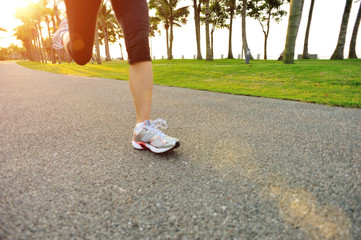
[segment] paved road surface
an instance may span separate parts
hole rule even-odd
[[[154,93],[153,118],[163,117],[170,127],[166,133],[181,139],[181,147],[170,153],[159,155],[132,149],[131,138],[135,120],[132,101],[127,82],[105,79],[59,75],[26,69],[13,63],[1,63],[0,68],[0,239],[327,239],[361,239],[361,110],[276,100],[231,95],[160,86],[155,86]]]

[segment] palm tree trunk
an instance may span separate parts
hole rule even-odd
[[[30,37],[29,39],[27,39],[25,43],[25,47],[27,51],[28,57],[30,61],[35,61],[34,52],[33,50],[32,41]]]
[[[28,39],[26,40],[25,40],[24,44],[27,51],[28,57],[30,61],[34,61],[33,52],[31,42],[32,41]]]
[[[234,11],[232,8],[230,16],[230,22],[229,37],[229,42],[228,57],[229,59],[233,59],[232,44],[232,35],[233,21]]]
[[[40,32],[37,24],[36,26],[37,36],[37,40],[39,55],[41,62],[44,63],[44,59],[42,49],[42,45],[40,36]]]
[[[124,60],[123,49],[122,50],[122,45],[119,41],[119,43],[121,54],[121,60]]]
[[[45,63],[44,58],[43,51],[43,47],[41,33],[41,31],[38,27],[37,32],[38,30],[37,35],[38,46],[41,62],[44,63]]]
[[[53,16],[52,14],[51,20],[53,27],[53,33],[55,33],[57,28],[59,27],[56,25],[54,14]]]
[[[209,0],[207,0],[205,1],[206,7],[206,18],[205,22],[206,34],[206,59],[207,61],[211,61],[213,60],[212,56],[210,40],[210,36],[209,19],[210,15]]]
[[[41,62],[42,58],[41,53],[39,47],[40,49],[39,45],[40,46],[39,42],[39,38],[37,36],[34,40],[34,44],[36,53],[36,56],[37,62]]]
[[[242,17],[242,42],[243,48],[242,46],[242,51],[244,54],[244,56],[246,56],[248,47],[246,32],[246,16],[247,4],[248,6],[247,0],[242,0],[243,3],[241,15]],[[250,59],[253,60],[253,56],[251,55],[250,54]]]
[[[248,48],[248,45],[246,39],[246,16],[247,4],[248,6],[247,0],[242,0],[242,10],[241,14],[242,20],[242,51],[245,57],[247,53],[246,52]]]
[[[265,38],[264,43],[264,60],[267,60],[267,45],[269,33],[270,28],[271,12],[269,12],[268,15],[267,23],[267,27],[266,31],[264,31]]]
[[[169,48],[170,56],[169,60],[172,60],[173,58],[172,50],[173,46],[173,38],[174,40],[173,31],[173,24],[171,24],[170,27],[170,43]]]
[[[193,0],[194,13],[195,25],[196,36],[197,52],[197,59],[203,59],[202,56],[201,52],[200,35],[200,16],[201,6],[201,2],[197,3],[197,0]]]
[[[100,50],[99,41],[98,27],[96,25],[95,34],[95,40],[94,42],[96,50],[96,59],[98,64],[101,64]]]
[[[61,22],[60,17],[60,13],[57,5],[54,0],[54,4],[53,7],[54,13],[56,20],[56,25],[58,28]]]
[[[304,46],[303,50],[302,59],[309,59],[308,46],[309,34],[312,18],[313,11],[314,5],[315,0],[311,0],[311,3],[308,18],[307,26],[305,35]]]
[[[58,27],[55,20],[55,14],[51,16],[51,20],[53,27],[53,33],[52,31],[53,35],[56,31]],[[61,59],[60,55],[58,51],[55,51],[55,55],[54,60],[55,58],[55,64],[58,59],[59,63],[60,65],[61,63]]]
[[[31,40],[30,39],[31,45],[31,55],[32,55],[35,62],[38,62],[36,48],[35,42],[35,38],[33,36]]]
[[[290,12],[288,26],[287,32],[285,49],[284,58],[284,63],[289,64],[293,64],[294,62],[294,54],[297,35],[300,23],[300,20],[302,12],[302,0],[291,0],[290,5]]]
[[[45,63],[47,63],[47,56],[45,48],[45,44],[44,39],[42,35],[41,26],[39,21],[39,30],[41,43],[41,47],[44,60]]]
[[[337,45],[335,50],[331,57],[332,60],[340,60],[344,59],[344,51],[345,41],[348,23],[350,12],[352,4],[352,0],[346,0],[346,4],[345,7],[340,31]]]
[[[212,59],[214,59],[214,30],[215,32],[214,26],[211,31],[211,51]]]
[[[169,47],[170,49],[169,42],[169,27],[165,27],[166,29],[166,40],[167,54],[167,59],[170,59],[170,52]]]
[[[350,43],[349,56],[349,58],[357,58],[356,51],[356,41],[361,18],[361,2],[360,5],[359,10],[358,12],[354,27],[353,32]]]
[[[39,62],[39,57],[37,48],[36,43],[36,39],[35,35],[33,35],[31,41],[31,50],[34,61]]]
[[[51,36],[50,23],[50,19],[49,21],[48,17],[46,17],[45,20],[47,26],[49,39],[51,42],[52,37]],[[50,49],[51,59],[53,64],[56,63],[54,50],[51,46]]]
[[[106,61],[111,61],[111,59],[109,47],[109,39],[108,35],[107,28],[103,26],[102,29],[103,27],[104,37],[105,45]]]
[[[264,48],[264,60],[267,60],[267,47],[268,35],[269,34],[265,33]]]
[[[304,4],[304,0],[301,0],[301,11],[299,19],[297,25],[300,26],[300,24],[302,17],[302,13]],[[285,50],[283,50],[283,51],[280,55],[278,59],[279,60],[283,61],[284,57]],[[298,34],[298,32],[299,28],[297,28],[296,37]]]

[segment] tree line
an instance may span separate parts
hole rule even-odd
[[[217,29],[226,28],[229,34],[228,49],[228,58],[233,58],[232,47],[233,21],[237,15],[241,16],[242,22],[242,52],[246,56],[248,48],[247,37],[247,17],[253,18],[259,22],[264,36],[264,59],[267,59],[267,44],[271,22],[278,22],[288,15],[288,27],[287,31],[285,49],[280,58],[286,63],[293,63],[295,44],[302,15],[304,11],[304,0],[188,0],[189,6],[178,7],[183,0],[149,0],[149,8],[155,10],[155,16],[150,18],[150,37],[161,33],[160,28],[165,30],[166,37],[167,59],[173,59],[173,52],[174,29],[187,24],[190,11],[194,12],[195,35],[197,59],[203,59],[201,48],[202,42],[200,36],[202,25],[205,29],[206,60],[213,60],[214,33]],[[56,54],[52,47],[52,37],[60,25],[61,19],[64,14],[60,11],[59,6],[62,0],[39,0],[39,2],[17,10],[16,16],[23,24],[14,29],[16,38],[22,41],[24,47],[22,54],[27,56],[31,60],[45,63],[49,61],[53,62],[65,60],[70,60],[64,52]],[[111,60],[109,45],[118,42],[122,54],[121,58],[124,58],[120,39],[124,38],[123,33],[117,22],[108,0],[104,0],[100,6],[95,39],[95,52],[93,60],[101,64],[100,53],[100,45],[104,46],[106,61]],[[352,5],[361,1],[359,0],[345,0],[345,6],[337,44],[331,59],[343,59],[347,27]],[[361,2],[360,4],[351,38],[348,58],[356,58],[356,41],[361,15]],[[311,0],[308,16],[302,59],[309,58],[308,48],[310,31],[315,0]],[[289,4],[289,12],[281,9],[284,4]]]
[[[27,58],[33,61],[46,63],[50,61],[54,63],[58,60],[58,62],[71,60],[65,51],[55,52],[52,46],[52,37],[60,25],[61,21],[65,14],[60,10],[59,6],[62,2],[62,0],[39,0],[39,3],[30,3],[27,7],[17,8],[15,17],[21,20],[22,24],[14,29],[15,31],[14,35],[18,40],[22,41]],[[110,43],[114,43],[123,37],[121,29],[118,25],[113,13],[107,2],[103,2],[100,7],[99,12],[95,42],[95,53],[92,61],[96,59],[100,64],[100,45],[104,45],[106,53],[106,61],[111,60],[110,56],[109,45]]]

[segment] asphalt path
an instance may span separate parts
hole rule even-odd
[[[154,86],[152,118],[164,118],[168,124],[167,134],[181,139],[181,146],[175,150],[161,155],[133,149],[130,143],[135,120],[134,108],[127,81],[62,75],[26,69],[14,63],[0,63],[0,239],[361,239],[361,110],[287,101],[224,94],[161,86]]]

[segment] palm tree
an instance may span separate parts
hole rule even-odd
[[[286,39],[286,43],[283,63],[290,64],[294,63],[294,53],[296,40],[300,22],[300,20],[303,8],[303,4],[302,0],[291,0],[290,5],[290,12],[288,26]]]
[[[52,20],[54,28],[56,28],[57,29],[61,22],[61,16],[60,18],[61,12],[59,8],[58,9],[59,4],[63,2],[65,0],[52,0],[52,7],[54,15],[52,16]]]
[[[210,13],[209,18],[209,23],[212,26],[210,32],[211,49],[212,59],[214,56],[214,33],[216,29],[221,28],[225,28],[225,27],[229,28],[229,24],[226,23],[226,19],[228,18],[228,14],[226,10],[224,5],[222,5],[220,1],[216,0],[211,0],[210,3],[209,9]],[[202,18],[201,21],[204,22],[206,18]],[[205,9],[203,9],[204,14],[205,16]]]
[[[7,50],[5,50],[8,56],[6,57],[13,59],[20,59],[26,57],[26,55],[24,55],[24,50],[23,48],[16,45],[12,43],[6,48],[2,48],[5,49]],[[1,53],[0,56],[1,58]]]
[[[248,1],[246,0],[242,0],[242,9],[241,13],[242,21],[242,46],[243,44],[242,50],[245,56],[246,56],[248,48],[247,38],[246,33],[246,19],[247,11]],[[253,57],[254,56],[250,55],[250,59],[253,59]]]
[[[280,9],[280,7],[284,2],[286,0],[253,0],[248,3],[250,10],[249,14],[248,15],[256,19],[260,24],[262,28],[262,30],[264,34],[264,58],[266,61],[267,57],[267,43],[270,30],[270,25],[271,19],[275,20],[277,23],[280,22],[282,17],[287,14],[287,12],[283,10]]]
[[[115,39],[120,41],[118,43],[120,48],[121,54],[121,60],[124,60],[123,49],[122,45],[120,40],[124,38],[124,34],[123,33],[122,28],[121,28],[118,26],[115,31],[116,35],[116,38]]]
[[[188,6],[175,9],[178,4],[179,0],[149,0],[149,9],[155,9],[157,17],[160,18],[164,25],[166,32],[166,37],[167,55],[169,60],[173,59],[172,49],[173,47],[173,41],[174,37],[173,30],[174,26],[179,27],[183,24],[186,24],[187,20],[186,18],[189,14]]]
[[[353,32],[350,43],[349,58],[357,58],[356,51],[356,41],[358,33],[358,29],[360,24],[361,16],[361,2],[360,5],[357,16],[354,27]]]
[[[346,0],[346,3],[344,11],[338,40],[336,48],[334,51],[334,52],[331,57],[332,60],[340,60],[344,59],[344,51],[345,41],[348,23],[350,12],[352,5],[352,0]]]
[[[160,35],[161,35],[161,31],[159,30],[158,26],[161,21],[161,19],[160,18],[151,16],[150,19],[150,30],[149,34],[150,40],[150,48],[151,58],[153,55],[152,37],[155,37],[157,33]],[[121,32],[121,35],[123,35],[119,38],[118,36],[118,40],[119,39],[124,37],[123,34],[123,32]],[[121,52],[123,51],[121,46]],[[122,59],[123,57],[123,52],[122,54]],[[121,28],[120,31],[122,31]],[[119,43],[120,45],[122,44],[120,43]]]
[[[200,15],[202,7],[201,7],[203,0],[193,0],[194,15],[195,25],[196,36],[197,52],[197,59],[203,59],[202,56],[201,50],[200,31],[200,24],[201,22]]]
[[[112,9],[107,6],[107,1],[106,3],[102,2],[99,10],[98,19],[98,25],[100,29],[99,29],[101,33],[101,39],[104,39],[106,57],[106,61],[110,61],[111,59],[109,48],[110,34],[113,34],[115,37],[115,30],[117,22],[114,16],[114,14],[112,14]]]
[[[23,24],[19,26],[14,29],[14,35],[18,40],[22,41],[27,53],[29,60],[34,61],[35,61],[35,57],[33,51],[31,40],[31,35],[28,33],[31,31],[31,27],[32,26]]]
[[[44,47],[44,39],[42,33],[42,28],[41,26],[42,18],[44,14],[44,10],[41,4],[39,3],[37,4],[31,4],[29,8],[31,11],[31,18],[32,18],[36,28],[38,39],[38,45],[42,63],[46,63],[47,61],[47,59]]]
[[[229,28],[229,39],[228,58],[233,59],[232,44],[232,36],[233,24],[233,20],[235,15],[236,7],[237,9],[236,0],[223,0],[224,3],[227,8],[226,11],[228,12],[230,21]]]
[[[207,0],[205,1],[206,13],[205,21],[206,33],[206,60],[208,61],[212,61],[213,59],[213,58],[210,46],[210,40],[209,23],[210,15],[209,0]]]
[[[99,37],[98,25],[97,23],[95,30],[94,44],[96,51],[96,59],[98,64],[101,64],[100,48]]]
[[[42,18],[45,22],[47,27],[48,33],[48,38],[49,40],[52,39],[51,29],[50,25],[51,19],[54,15],[54,10],[50,8],[48,8],[49,0],[40,0],[40,2],[39,3],[42,8]],[[54,50],[51,46],[49,49],[53,65],[56,62]]]
[[[51,29],[50,24],[50,17],[48,16],[44,16],[44,19],[47,26],[48,32],[48,38],[51,39],[52,39]],[[53,63],[55,63],[55,61],[56,63],[54,50],[51,46],[50,51],[52,62]],[[52,11],[52,9],[48,9],[48,11]]]
[[[63,0],[52,0],[52,8],[53,12],[51,16],[51,20],[53,25],[53,33],[55,33],[59,26],[61,22],[60,15],[61,14],[59,9],[58,6]]]
[[[38,41],[39,33],[38,35],[37,25],[34,21],[34,15],[30,6],[22,8],[17,8],[15,16],[16,18],[21,20],[23,24],[23,25],[18,26],[15,31],[15,35],[19,40],[23,41],[24,45],[25,46],[29,56],[29,59],[33,61],[39,61],[41,58],[39,52]]]
[[[312,18],[313,11],[314,5],[315,0],[311,0],[311,3],[309,11],[307,26],[305,35],[304,46],[303,50],[302,59],[309,59],[308,46],[309,34]]]
[[[33,34],[35,37],[35,43],[38,53],[39,57],[39,61],[40,59],[42,63],[44,63],[44,59],[42,47],[42,43],[41,26],[40,24],[41,20],[41,15],[40,17],[41,12],[40,7],[39,5],[34,3],[34,4],[29,5],[28,9],[30,10],[30,17],[34,25]]]
[[[42,54],[39,34],[38,31],[37,26],[36,26],[32,28],[32,32],[31,32],[33,39],[33,44],[35,52],[36,57],[36,61],[38,62],[42,61],[43,63],[44,61]]]

